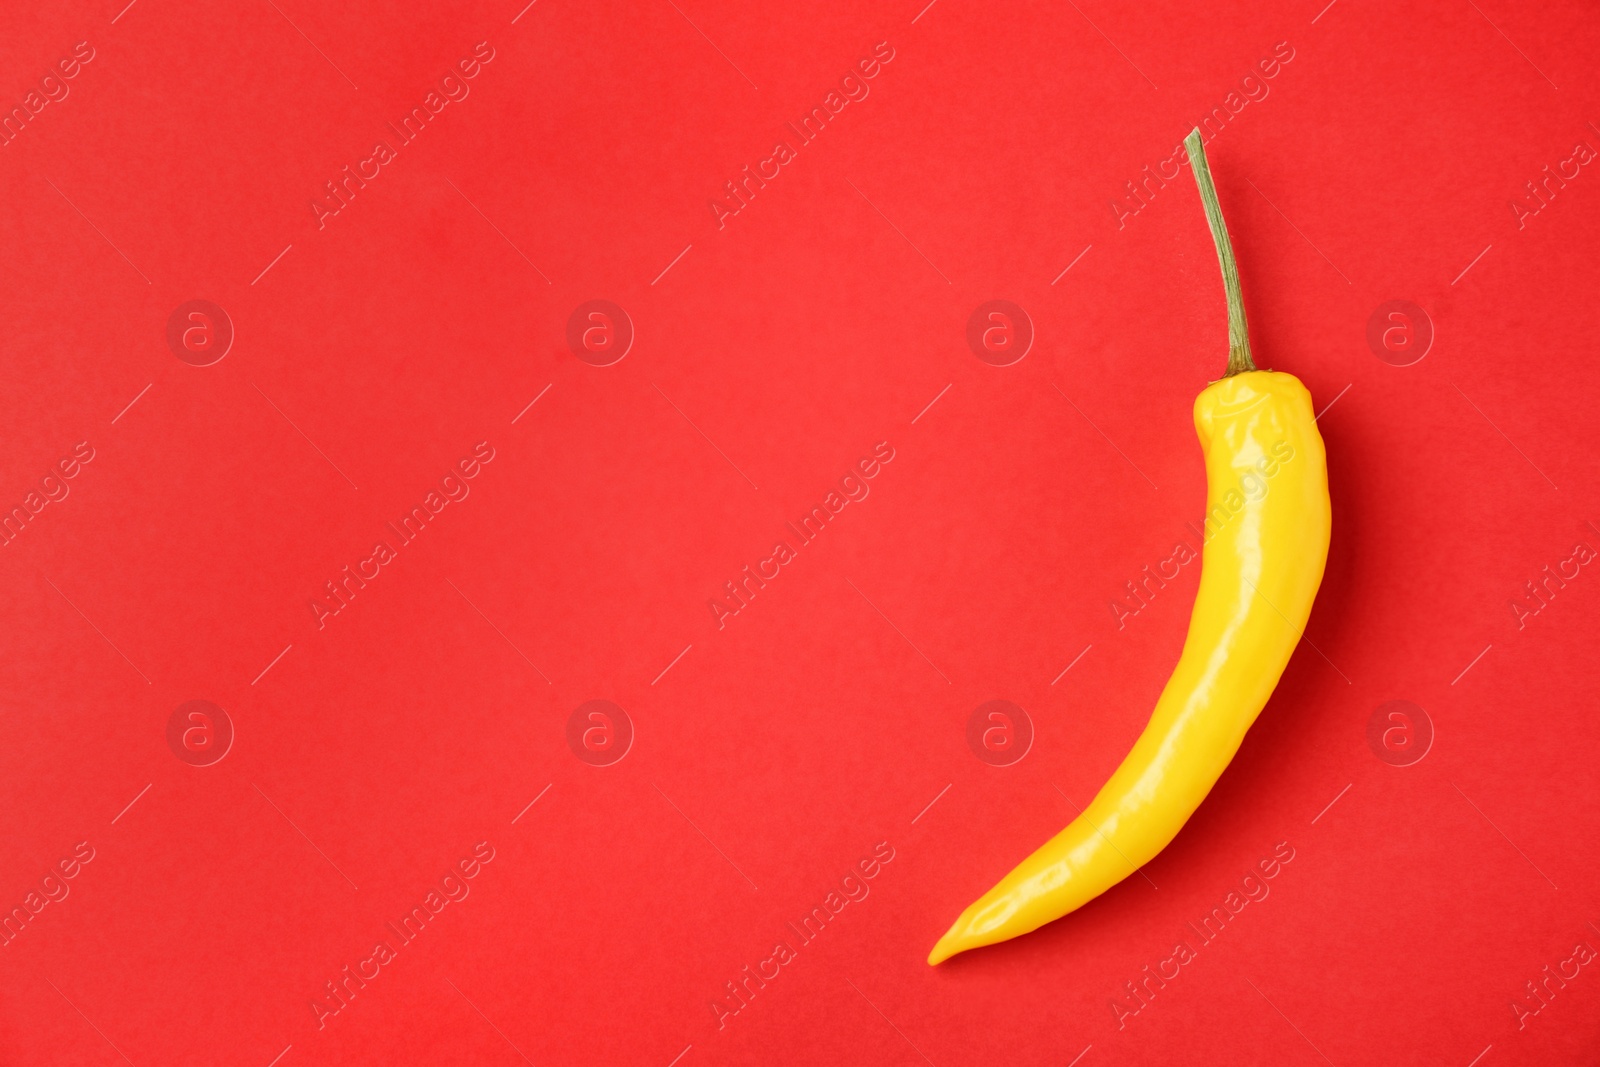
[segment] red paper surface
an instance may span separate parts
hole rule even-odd
[[[1108,5],[844,4],[780,13],[720,3],[365,5],[72,2],[11,10],[0,43],[8,123],[0,156],[4,549],[0,903],[12,917],[0,953],[0,1061],[19,1064],[1059,1064],[1580,1064],[1600,1040],[1595,773],[1600,510],[1596,495],[1597,20],[1582,3]],[[1333,550],[1305,639],[1231,768],[1185,831],[1146,871],[1044,931],[929,969],[925,953],[962,908],[1085,805],[1137,737],[1182,643],[1199,564],[1120,613],[1110,605],[1193,536],[1205,493],[1190,405],[1226,357],[1224,293],[1197,193],[1173,150],[1203,116],[1261,364],[1299,375],[1323,411],[1334,507]],[[842,507],[810,543],[790,530],[834,491]],[[1257,893],[1209,940],[1196,927],[1243,886]],[[834,895],[838,912],[808,941],[792,927]]]

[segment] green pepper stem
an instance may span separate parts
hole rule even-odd
[[[1184,143],[1214,241],[1224,281],[1228,313],[1229,353],[1225,377],[1257,369],[1251,354],[1246,317],[1234,254],[1206,157],[1200,130],[1196,127],[1185,139]]]

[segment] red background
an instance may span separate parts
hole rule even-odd
[[[1581,1063],[1600,1037],[1600,976],[1585,968],[1520,1029],[1511,1002],[1584,940],[1600,948],[1595,748],[1600,576],[1587,566],[1521,628],[1509,601],[1581,541],[1599,548],[1594,356],[1600,179],[1586,167],[1523,225],[1510,202],[1597,133],[1594,12],[1578,3],[1108,5],[836,4],[779,14],[714,2],[357,5],[74,2],[12,8],[0,37],[7,108],[84,39],[95,57],[0,153],[2,502],[11,509],[81,440],[96,456],[0,555],[3,587],[0,906],[15,908],[80,840],[96,855],[0,954],[0,1060],[22,1064],[620,1063],[1447,1064]],[[1111,202],[1281,42],[1294,55],[1209,146],[1262,364],[1301,376],[1322,408],[1336,518],[1327,575],[1304,642],[1233,765],[1189,827],[1144,873],[1045,931],[929,969],[924,955],[959,911],[1087,801],[1137,736],[1181,645],[1199,568],[1189,567],[1119,631],[1109,601],[1188,533],[1205,496],[1190,404],[1225,359],[1224,302],[1204,217],[1187,171],[1121,224]],[[896,452],[857,502],[720,631],[707,604],[881,440]],[[309,602],[481,440],[496,450],[470,490],[320,630]],[[832,124],[721,230],[708,204],[881,41],[895,56]],[[496,851],[470,888],[320,1029],[312,1000],[482,840]],[[1120,1028],[1112,1002],[1281,841],[1296,851],[1270,889]],[[880,841],[894,849],[869,889],[721,1028],[711,1003]],[[322,229],[310,202],[482,40],[495,58]],[[624,307],[637,336],[623,361],[596,368],[567,349],[567,316],[596,297]],[[967,347],[967,317],[991,298],[1019,303],[1037,332],[1026,359],[995,368]],[[1020,763],[988,766],[966,746],[967,717],[991,698],[1024,707],[1037,736]],[[167,347],[167,317],[193,298],[224,307],[237,334],[224,360],[195,368]],[[622,706],[637,735],[620,763],[587,766],[566,743],[568,715],[591,698]],[[193,698],[223,707],[237,734],[221,763],[191,767],[167,747],[167,720]],[[1365,340],[1373,309],[1400,298],[1426,309],[1436,337],[1420,363],[1391,366]],[[1373,709],[1396,698],[1422,707],[1436,736],[1420,763],[1390,766],[1366,740]]]

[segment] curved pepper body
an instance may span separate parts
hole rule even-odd
[[[1272,692],[1302,635],[1324,571],[1331,523],[1324,445],[1315,424],[1310,394],[1294,375],[1252,370],[1213,383],[1195,400],[1195,422],[1205,458],[1208,486],[1202,571],[1188,634],[1178,662],[1139,740],[1087,809],[967,909],[933,949],[928,960],[934,965],[956,953],[1025,934],[1082,906],[1150,861],[1172,840],[1215,785]]]

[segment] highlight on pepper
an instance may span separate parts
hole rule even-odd
[[[1303,633],[1324,572],[1332,525],[1325,452],[1307,388],[1291,374],[1258,369],[1252,359],[1238,273],[1198,128],[1184,140],[1216,247],[1228,308],[1229,355],[1225,376],[1199,392],[1193,414],[1207,473],[1207,516],[1200,582],[1184,647],[1146,727],[1123,762],[1083,812],[966,909],[932,949],[927,961],[933,966],[958,953],[1014,938],[1072,912],[1138,870],[1172,841],[1215,785],[1274,689]]]

